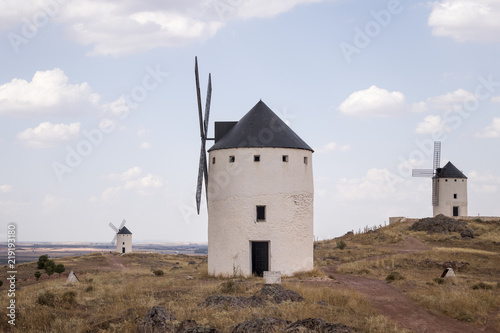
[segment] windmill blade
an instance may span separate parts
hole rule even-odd
[[[435,141],[434,144],[434,150],[433,163],[433,167],[435,173],[440,166],[441,148],[441,142],[439,141]]]
[[[111,242],[111,245],[114,245],[117,239],[116,233],[115,235]]]
[[[432,205],[435,206],[439,206],[439,179],[435,178],[433,179],[432,180]]]
[[[120,230],[117,228],[110,222],[109,225],[115,232],[118,232]]]
[[[201,196],[203,183],[203,179],[205,175],[206,171],[206,158],[205,147],[205,143],[206,142],[202,141],[200,156],[198,175],[197,184],[196,197],[197,209],[198,215],[200,212],[201,200]],[[205,180],[205,185],[206,183],[206,178]]]
[[[413,169],[412,172],[412,177],[420,177],[431,178],[434,174],[434,170],[428,169]]]
[[[208,203],[208,169],[206,161],[206,154],[205,149],[206,141],[208,130],[209,118],[211,103],[212,89],[211,78],[211,74],[209,74],[208,86],[207,91],[207,96],[205,110],[204,127],[204,131],[205,137],[201,139],[203,140],[202,145],[202,151],[204,155],[203,162],[203,172],[205,180],[205,189],[207,200]]]
[[[120,225],[119,230],[121,230],[125,224],[126,222],[126,221],[124,218],[122,222]]]
[[[203,124],[202,106],[201,97],[200,84],[199,77],[198,64],[197,57],[195,57],[195,70],[196,88],[197,96],[198,112],[199,116],[200,134],[200,135],[203,140],[206,136],[205,137],[205,132]]]

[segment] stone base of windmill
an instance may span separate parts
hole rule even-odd
[[[279,271],[264,271],[263,274],[265,284],[281,284],[281,272]]]

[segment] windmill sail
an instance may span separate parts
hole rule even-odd
[[[439,206],[439,179],[436,177],[440,169],[441,145],[441,141],[434,142],[433,161],[433,169],[412,169],[412,177],[419,177],[432,178],[432,206]]]
[[[197,57],[195,59],[195,71],[196,87],[198,111],[199,118],[200,132],[201,144],[199,165],[198,172],[196,195],[197,212],[200,213],[201,199],[203,184],[203,180],[204,178],[206,196],[208,200],[208,194],[207,190],[208,186],[208,170],[206,158],[206,143],[208,130],[210,109],[212,90],[211,79],[211,75],[209,74],[206,103],[205,106],[205,115],[203,118],[200,84]]]

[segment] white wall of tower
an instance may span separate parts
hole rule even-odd
[[[208,219],[208,265],[209,273],[215,275],[251,274],[251,241],[269,241],[269,270],[280,271],[285,275],[290,275],[296,272],[313,269],[313,191],[312,152],[308,150],[281,148],[235,148],[211,151],[209,155]],[[256,222],[256,205],[266,205],[266,222]],[[260,162],[253,161],[255,154],[260,156]],[[287,162],[283,162],[283,155],[287,156]],[[234,156],[234,162],[230,163],[230,156]]]
[[[122,253],[122,248],[125,247],[125,253],[131,253],[132,251],[132,234],[117,234],[116,247],[117,245],[116,251],[120,253]]]
[[[459,207],[459,216],[468,216],[467,182],[467,179],[461,178],[439,178],[439,205],[433,207],[433,215],[435,216],[439,214],[442,214],[446,216],[453,216],[453,207]],[[456,198],[454,197],[456,193]]]

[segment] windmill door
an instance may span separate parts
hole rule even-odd
[[[454,206],[453,209],[453,216],[459,216],[459,208],[458,206]]]
[[[125,253],[125,247],[122,247],[122,253]]]
[[[269,242],[252,242],[252,274],[263,277],[263,272],[269,270]]]

